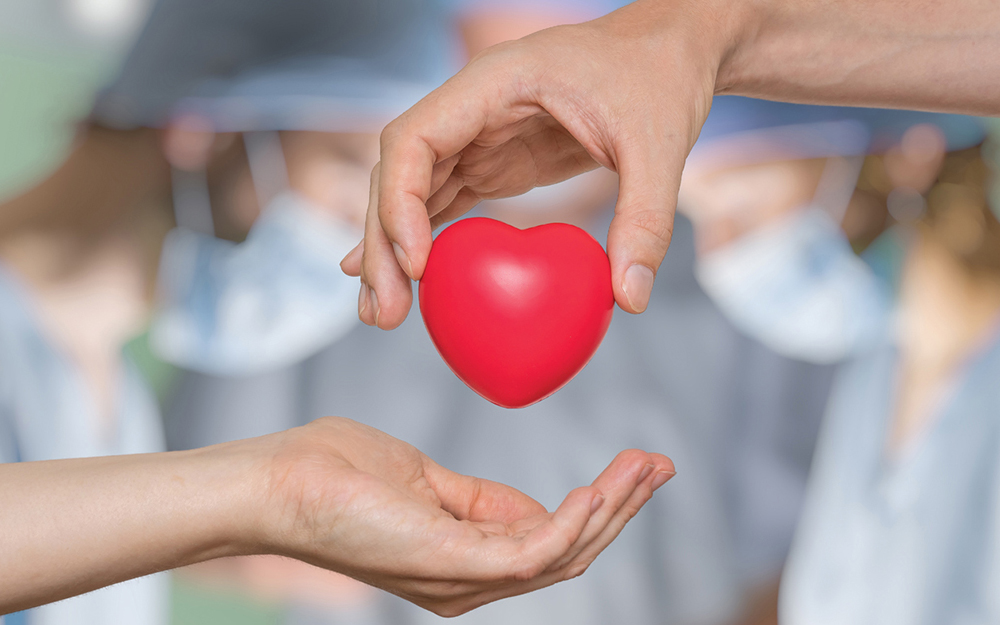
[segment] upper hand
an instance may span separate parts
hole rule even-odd
[[[724,28],[714,23],[715,31],[692,23],[696,8],[681,16],[672,3],[641,0],[601,19],[578,25],[556,27],[486,50],[454,77],[384,129],[381,140],[381,162],[374,170],[364,241],[342,263],[345,271],[362,279],[359,313],[363,322],[390,329],[403,321],[413,300],[409,280],[421,278],[431,248],[432,229],[465,213],[481,200],[512,196],[603,166],[620,174],[620,192],[608,240],[615,299],[624,310],[638,314],[646,308],[655,274],[669,244],[681,169],[709,111],[721,52],[716,43]]]
[[[346,419],[328,418],[282,434],[284,441],[271,462],[268,509],[282,511],[277,517],[266,516],[280,531],[268,533],[270,550],[340,572],[391,592],[441,615],[456,615],[495,600],[541,588],[581,574],[674,471],[669,458],[636,450],[621,453],[591,486],[574,489],[553,513],[526,495],[508,486],[451,472],[439,466],[411,446],[374,429]]]

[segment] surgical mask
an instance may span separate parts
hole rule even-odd
[[[838,225],[850,195],[844,190],[853,188],[854,182],[848,174],[837,184],[821,184],[814,202],[699,259],[696,273],[701,286],[739,329],[783,355],[816,363],[832,363],[846,358],[883,338],[890,322],[892,294],[889,286],[880,280],[866,263],[854,253]]]
[[[296,363],[315,353],[348,331],[356,321],[357,279],[344,275],[338,263],[361,239],[361,233],[334,218],[296,192],[284,190],[269,203],[251,229],[245,241],[238,244],[178,226],[165,240],[160,267],[160,308],[151,328],[151,342],[157,353],[169,363],[214,375],[247,375]]]

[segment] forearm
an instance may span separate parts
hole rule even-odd
[[[139,576],[216,557],[254,551],[254,516],[251,507],[260,473],[245,443],[187,452],[6,464],[0,467],[0,614],[65,598]]]
[[[743,15],[740,28],[725,51],[716,84],[716,93],[728,93],[799,102],[925,109],[987,115],[1000,114],[1000,4],[986,0],[955,2],[916,0],[761,0]]]

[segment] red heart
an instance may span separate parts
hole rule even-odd
[[[609,327],[614,307],[609,260],[599,243],[583,230],[561,222],[522,230],[492,219],[472,218],[456,222],[435,239],[419,289],[420,310],[430,335],[442,357],[459,378],[487,400],[507,408],[524,407],[551,395],[576,375],[593,356]]]

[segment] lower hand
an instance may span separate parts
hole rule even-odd
[[[328,418],[281,434],[280,450],[270,461],[267,509],[281,512],[263,516],[276,531],[264,539],[272,552],[291,556],[350,576],[393,593],[442,616],[456,615],[496,600],[541,588],[582,574],[661,485],[675,474],[669,458],[636,450],[621,452],[592,485],[573,490],[553,513],[528,496],[506,485],[449,472],[409,445],[379,431],[346,419]]]
[[[494,600],[540,588],[582,573],[660,486],[673,475],[673,465],[666,457],[634,450],[621,453],[593,485],[573,491],[553,513],[511,487],[446,471],[414,448],[383,433],[347,419],[329,418],[285,432],[190,451],[0,464],[0,614],[19,611],[159,571],[228,556],[269,554],[288,556],[350,576],[397,594],[441,615],[456,615]]]

